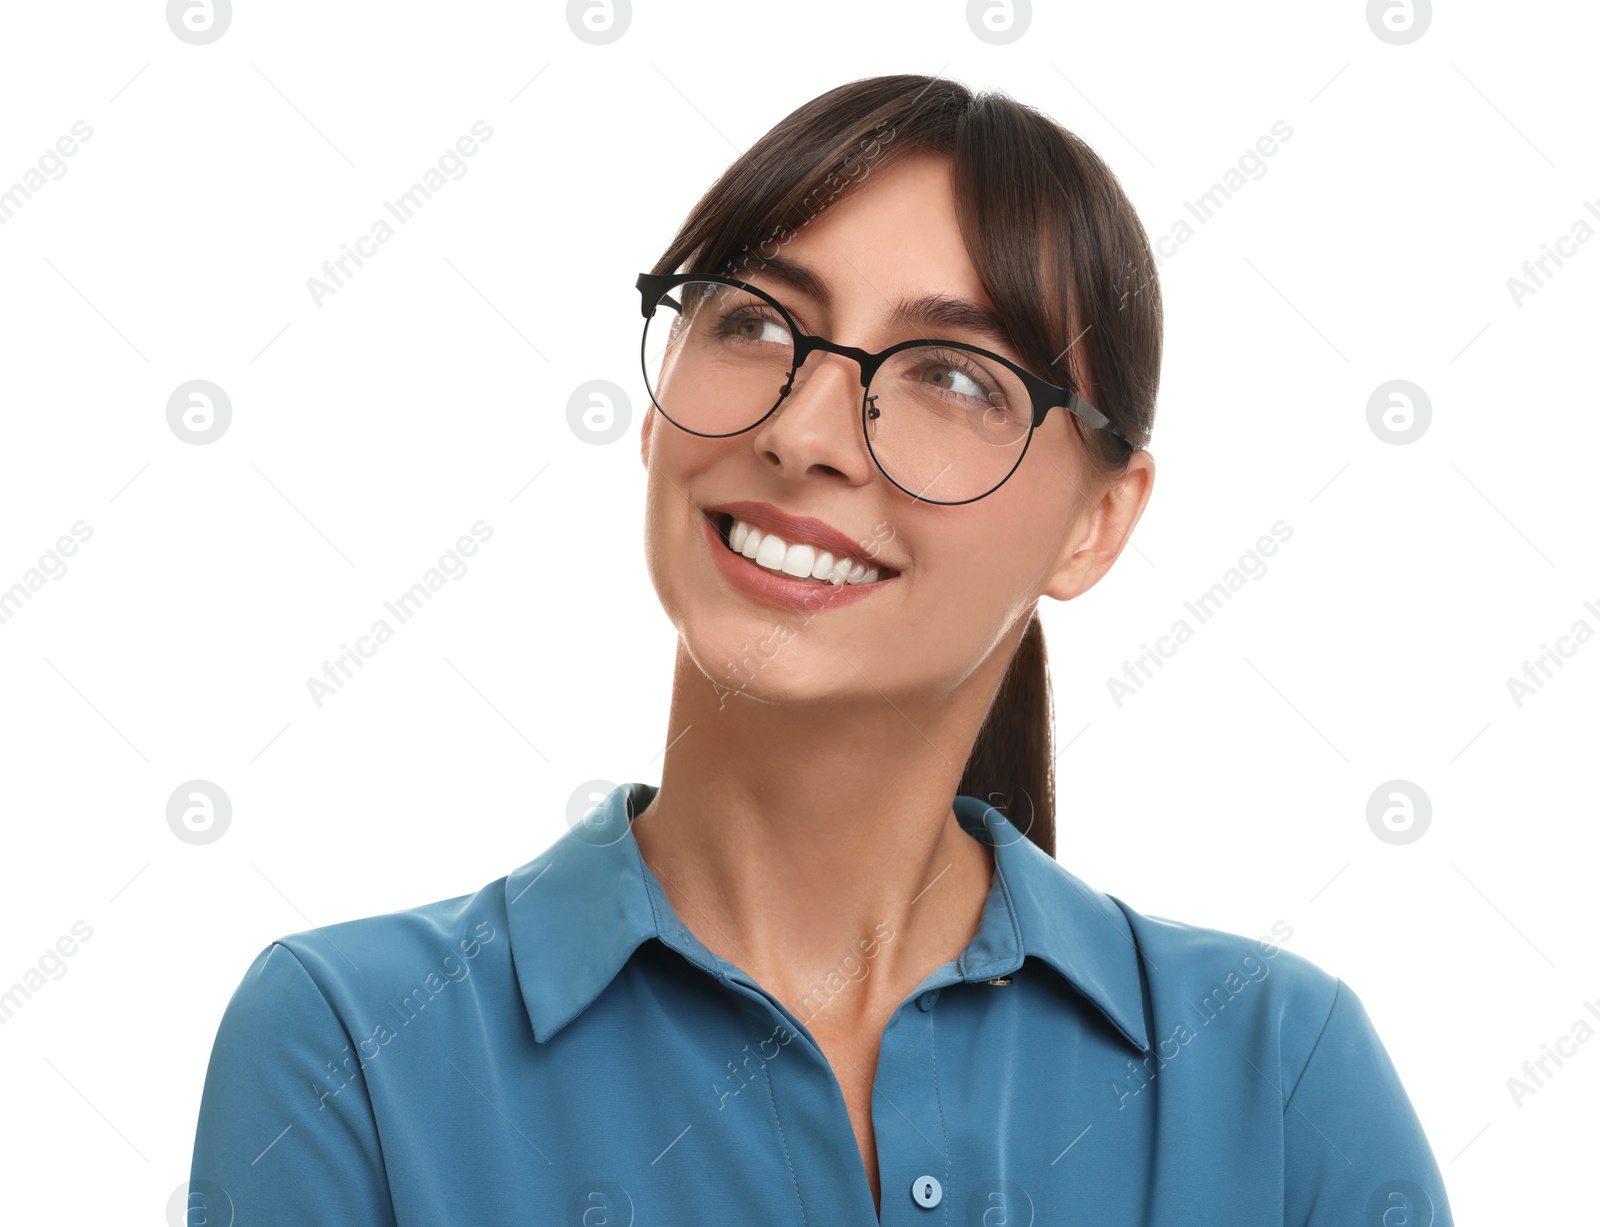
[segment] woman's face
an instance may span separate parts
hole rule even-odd
[[[641,452],[648,471],[645,554],[652,582],[691,659],[716,684],[771,703],[903,696],[933,701],[946,697],[1001,650],[1008,655],[1041,594],[1068,600],[1090,587],[1113,562],[1147,501],[1153,469],[1148,452],[1136,452],[1127,476],[1110,488],[1098,482],[1064,408],[1052,408],[1010,479],[986,497],[957,506],[922,502],[890,483],[875,464],[862,433],[860,367],[841,355],[813,353],[780,408],[752,431],[719,439],[682,432],[651,406],[642,429]],[[805,331],[872,352],[920,334],[888,323],[895,302],[931,294],[966,299],[992,311],[960,234],[946,159],[919,154],[873,174],[797,232],[778,251],[785,261],[802,265],[830,291],[825,299],[749,267],[733,274],[775,296]],[[787,597],[762,597],[748,581],[773,574],[730,552],[708,528],[708,509],[736,502],[767,504],[788,515],[820,519],[856,544],[859,557],[895,574],[870,585],[789,587]],[[935,338],[968,341],[1020,362],[1019,353],[984,336],[941,325]],[[778,539],[793,544],[807,535],[777,530]]]

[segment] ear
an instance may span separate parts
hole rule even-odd
[[[1065,542],[1041,594],[1068,601],[1088,590],[1107,572],[1120,555],[1143,512],[1153,488],[1155,462],[1148,450],[1142,449],[1133,453],[1124,472],[1103,485],[1090,503],[1080,511],[1077,524]]]

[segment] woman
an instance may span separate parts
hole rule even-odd
[[[1273,943],[1148,917],[1085,885],[1055,861],[1049,691],[1036,602],[1084,593],[1116,560],[1149,499],[1162,315],[1145,233],[1112,174],[1080,141],[1031,109],[936,78],[902,75],[859,81],[825,93],[781,121],[712,186],[640,287],[649,411],[641,431],[649,573],[679,636],[662,785],[620,785],[531,863],[467,896],[282,938],[258,955],[223,1017],[204,1093],[193,1167],[194,1204],[273,1224],[745,1223],[1449,1224],[1444,1187],[1418,1121],[1358,998],[1338,979]]]

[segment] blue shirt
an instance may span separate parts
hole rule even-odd
[[[203,1089],[191,1175],[192,1222],[243,1226],[580,1227],[717,1223],[831,1227],[1064,1224],[1259,1227],[1450,1227],[1441,1175],[1398,1077],[1356,995],[1339,980],[1277,944],[1145,916],[1082,883],[979,798],[954,798],[961,829],[993,847],[995,872],[976,936],[903,999],[884,1028],[871,1102],[883,1203],[878,1217],[838,1080],[804,1024],[870,969],[895,932],[886,922],[816,986],[797,1015],[701,942],[678,919],[630,829],[657,789],[628,782],[529,863],[469,895],[284,936],[257,955],[223,1013]]]

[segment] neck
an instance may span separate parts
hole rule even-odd
[[[959,953],[976,931],[992,882],[993,853],[961,828],[951,807],[965,764],[1010,654],[1002,650],[953,692],[920,704],[901,698],[839,704],[763,702],[712,687],[679,642],[666,753],[659,792],[632,825],[642,853],[684,924],[711,950],[740,968],[805,1020],[819,1000],[826,1000],[830,1026],[889,1011],[930,972]]]

